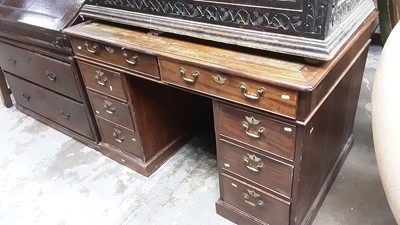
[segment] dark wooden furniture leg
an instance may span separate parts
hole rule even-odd
[[[12,101],[10,96],[11,92],[7,85],[3,71],[2,71],[0,67],[0,88],[3,105],[8,108],[12,107],[13,105]]]

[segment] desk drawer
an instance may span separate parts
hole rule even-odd
[[[1,66],[3,70],[55,91],[78,101],[82,101],[74,75],[70,64],[44,56],[40,54],[6,44],[0,42],[0,50],[1,48],[0,58]]]
[[[75,101],[71,100],[56,93],[35,85],[10,74],[6,73],[7,79],[15,99],[17,103],[49,119],[74,131],[93,140],[94,138],[92,131],[90,127],[87,113],[84,105]]]
[[[274,120],[264,116],[247,111],[238,109],[218,102],[217,106],[218,116],[217,116],[220,134],[255,147],[272,154],[277,155],[292,161],[294,160],[294,151],[295,145],[296,127],[293,125]]]
[[[262,221],[271,225],[289,225],[289,219],[290,203],[286,201],[251,186],[238,180],[228,176],[222,173],[220,182],[222,186],[221,196],[221,200],[257,218]]]
[[[243,177],[264,187],[290,198],[291,194],[293,174],[293,166],[281,162],[266,156],[251,151],[233,144],[231,144],[223,140],[219,140],[219,153],[220,168],[231,172]]]
[[[134,128],[130,111],[128,105],[112,99],[102,95],[97,94],[92,92],[88,92],[89,97],[93,107],[94,111],[97,116],[101,117],[117,124],[120,124],[124,126],[129,129],[134,130]]]
[[[157,57],[145,54],[132,50],[114,46],[108,45],[102,43],[80,39],[72,37],[71,40],[73,48],[75,54],[87,57],[101,61],[109,64],[118,66],[131,71],[143,73],[147,76],[159,79],[159,75]]]
[[[123,79],[121,74],[117,72],[99,67],[86,63],[82,62],[78,62],[86,87],[104,94],[118,98],[126,102],[126,97],[124,92],[123,83]]]
[[[162,80],[175,85],[190,89],[213,96],[233,101],[242,104],[264,110],[287,116],[292,118],[296,118],[297,96],[297,92],[276,87],[238,77],[236,77],[187,65],[181,63],[177,63],[162,59],[160,59],[160,72]]]
[[[125,127],[97,117],[98,127],[99,125],[100,134],[102,138],[102,141],[118,148],[125,152],[135,156],[143,160],[144,160],[143,151],[142,147],[139,140],[138,141],[138,136],[136,132],[125,128]]]

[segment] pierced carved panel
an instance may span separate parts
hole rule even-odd
[[[305,33],[316,35],[319,35],[324,33],[324,26],[326,23],[328,11],[328,3],[330,3],[326,0],[308,0],[308,2],[305,11],[306,11],[305,26]]]
[[[225,6],[215,5],[211,4],[207,5],[200,4],[196,5],[196,1],[189,3],[182,1],[171,1],[149,0],[88,0],[89,4],[99,5],[109,7],[126,8],[137,11],[142,11],[158,15],[168,16],[191,19],[196,21],[207,22],[239,27],[245,26],[250,29],[261,30],[272,29],[285,31],[289,31],[292,33],[300,33],[302,24],[301,16],[296,13],[285,13],[277,11],[272,12],[261,11],[263,10],[258,11],[257,8],[230,8],[229,5]],[[289,0],[293,2],[298,0]]]

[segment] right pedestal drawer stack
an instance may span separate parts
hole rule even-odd
[[[368,33],[364,33],[358,40],[341,52],[336,65],[319,85],[308,93],[298,92],[298,98],[294,105],[295,120],[290,119],[290,114],[280,116],[287,111],[279,111],[279,107],[268,107],[277,110],[276,112],[257,110],[257,107],[263,99],[268,99],[267,95],[258,95],[257,89],[253,88],[244,93],[243,98],[248,104],[241,105],[227,101],[217,100],[213,102],[220,186],[220,198],[216,204],[217,213],[238,224],[286,225],[311,224],[353,144],[354,139],[352,132],[357,104],[368,48]],[[260,88],[268,89],[263,84]],[[322,66],[321,71],[328,69]]]

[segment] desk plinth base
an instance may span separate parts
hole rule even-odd
[[[162,149],[148,161],[144,162],[136,157],[126,153],[123,151],[106,143],[102,142],[99,145],[99,152],[106,156],[127,167],[135,171],[144,176],[149,177],[153,173],[165,162],[178,150],[186,144],[193,135],[193,132],[186,132],[172,141]]]

